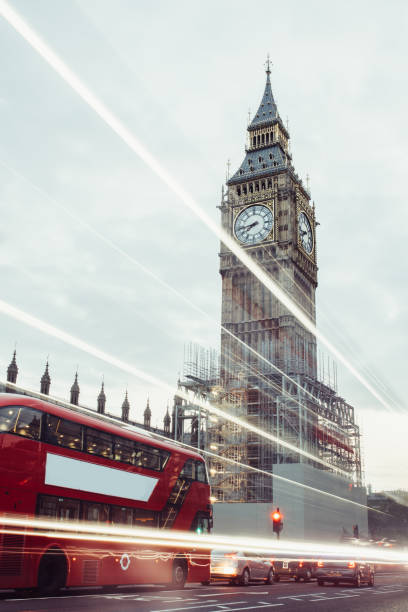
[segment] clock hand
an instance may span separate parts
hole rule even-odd
[[[257,222],[259,221],[255,221],[249,225],[244,227],[243,229],[246,231],[250,229],[259,223]]]

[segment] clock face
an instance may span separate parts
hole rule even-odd
[[[258,243],[265,239],[270,233],[273,227],[273,213],[271,209],[264,205],[253,205],[246,208],[239,213],[235,221],[234,230],[236,238],[244,245],[253,245]]]
[[[311,225],[309,220],[307,216],[304,212],[300,212],[298,220],[298,226],[299,238],[300,244],[307,254],[311,254],[313,250],[313,235]]]

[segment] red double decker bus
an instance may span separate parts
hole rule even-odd
[[[43,593],[52,593],[63,587],[94,585],[116,585],[150,583],[167,583],[180,588],[186,581],[206,583],[210,578],[208,556],[194,553],[194,549],[174,547],[169,544],[146,546],[135,540],[127,543],[75,536],[75,525],[107,526],[130,529],[139,526],[157,528],[157,538],[166,529],[209,532],[211,528],[210,490],[205,464],[201,456],[138,430],[116,424],[107,418],[90,415],[78,409],[56,405],[26,395],[0,394],[0,526],[9,516],[74,524],[73,534],[68,539],[55,530],[46,533],[2,528],[0,535],[0,588],[28,589],[37,588]]]

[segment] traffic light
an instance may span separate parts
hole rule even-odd
[[[273,532],[276,533],[278,538],[283,528],[282,515],[278,507],[274,512],[271,513],[271,517],[273,522]]]

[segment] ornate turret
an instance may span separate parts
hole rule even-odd
[[[121,411],[122,409],[122,419],[125,423],[126,422],[129,420],[129,415],[130,405],[128,399],[128,393],[126,389],[126,391],[125,398],[122,404]]]
[[[74,382],[70,390],[70,403],[74,405],[78,405],[80,389],[78,383],[78,374],[76,371]]]
[[[144,427],[146,428],[150,428],[151,424],[151,410],[149,404],[149,399],[147,399],[147,402],[146,407],[144,413]]]
[[[51,380],[49,372],[49,367],[48,360],[47,360],[45,369],[44,373],[41,378],[40,385],[40,392],[46,395],[49,395]]]
[[[106,396],[104,390],[104,382],[102,382],[101,389],[97,399],[97,412],[101,414],[105,414]]]
[[[14,350],[12,361],[10,363],[7,369],[7,382],[10,382],[15,384],[17,380],[18,371],[18,367],[16,361],[16,350]]]
[[[167,404],[167,409],[166,413],[164,417],[164,431],[165,435],[170,435],[171,418],[169,412],[169,408]]]
[[[269,178],[268,186],[272,187],[271,175],[279,173],[291,166],[291,156],[289,150],[289,134],[278,112],[276,103],[273,96],[270,79],[270,62],[268,57],[266,71],[267,78],[264,93],[259,108],[247,128],[248,134],[248,144],[246,148],[246,155],[238,171],[226,182],[229,186],[256,179]],[[242,193],[247,194],[247,189],[251,190],[253,186],[244,185]],[[238,188],[238,194],[241,195],[241,188]]]

